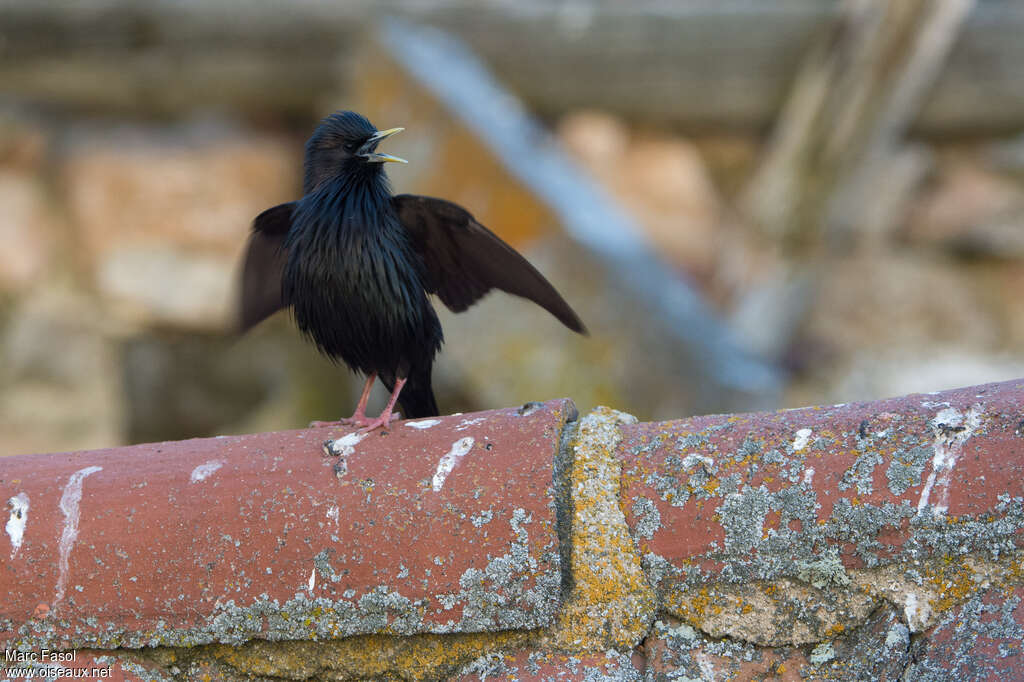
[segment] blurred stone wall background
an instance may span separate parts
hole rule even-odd
[[[785,372],[779,407],[872,398],[1024,376],[1024,76],[1023,9],[1008,1],[907,3],[903,17],[836,2],[613,3],[595,0],[567,3],[300,3],[154,2],[4,3],[0,21],[0,455],[292,427],[349,413],[361,382],[317,356],[281,314],[241,341],[228,334],[237,265],[253,215],[298,193],[303,142],[320,117],[339,107],[367,111],[380,127],[407,126],[388,149],[414,162],[392,175],[397,190],[428,192],[461,202],[530,256],[581,312],[593,336],[575,339],[543,312],[496,294],[461,316],[442,315],[448,341],[435,378],[442,410],[463,411],[568,395],[584,409],[605,402],[649,420],[746,407],[694,386],[653,320],[616,292],[596,260],[575,252],[546,208],[515,182],[453,113],[427,101],[402,99],[417,86],[386,64],[388,47],[372,36],[376,17],[390,13],[444,28],[468,43],[592,176],[634,216],[664,259],[693,281],[751,347]],[[854,203],[854,239],[786,233],[809,215],[803,208],[844,182],[820,188],[820,176],[841,178],[850,166],[874,178]],[[807,189],[781,230],[766,228],[755,209],[766,171]],[[798,118],[819,62],[833,69],[795,157],[800,170],[773,161],[786,146],[786,123]],[[830,137],[851,104],[882,102],[857,114],[851,126],[894,153],[875,167]],[[880,65],[858,71],[870,59],[828,60],[889,39],[885,22],[901,25],[908,54],[890,48]],[[839,145],[840,168],[805,160]],[[917,86],[921,97],[900,114],[901,94]],[[864,40],[829,41],[837,25]],[[949,50],[930,50],[944,30]]]

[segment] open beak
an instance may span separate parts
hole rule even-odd
[[[397,127],[386,130],[379,131],[371,136],[359,151],[359,155],[364,157],[368,162],[375,163],[391,162],[408,163],[405,159],[382,153],[377,153],[375,150],[376,145],[382,140],[405,129],[401,127]]]

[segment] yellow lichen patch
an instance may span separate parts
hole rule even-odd
[[[199,647],[193,661],[213,660],[249,674],[317,679],[363,679],[369,677],[408,680],[431,680],[455,672],[458,668],[485,654],[527,645],[536,633],[529,631],[507,631],[503,632],[443,635],[428,634],[411,636],[368,635],[318,642],[278,642],[254,641],[240,647],[221,645]]]
[[[1011,583],[1019,583],[1024,582],[1024,554],[1020,554],[1015,561],[1011,562],[1007,570],[1007,580]]]
[[[927,567],[921,572],[925,584],[930,588],[934,595],[928,602],[935,613],[941,613],[950,609],[966,599],[979,588],[982,577],[976,574],[966,563],[949,561],[950,557],[946,557],[944,561],[945,566],[937,570]]]
[[[837,623],[830,627],[825,630],[825,638],[829,639],[834,638],[842,634],[846,629],[844,625],[839,623]]]
[[[707,613],[708,609],[712,602],[712,597],[707,587],[702,587],[700,590],[689,593],[688,598],[679,600],[674,606],[678,616],[685,620],[692,622],[700,620]]]
[[[572,447],[573,459],[570,477],[572,512],[570,559],[573,587],[555,625],[545,639],[548,646],[567,651],[587,651],[635,647],[645,634],[655,615],[656,597],[645,576],[620,503],[621,485],[621,464],[615,453],[621,438],[619,424],[636,422],[631,416],[603,407],[582,418]]]

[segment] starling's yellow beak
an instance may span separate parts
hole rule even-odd
[[[401,127],[397,127],[386,130],[376,132],[371,136],[359,151],[359,155],[364,157],[369,162],[378,162],[376,163],[390,162],[409,163],[404,159],[375,151],[377,144],[382,140],[405,129]]]
[[[397,133],[404,131],[404,127],[395,127],[387,130],[379,131],[370,137],[370,141],[376,141],[378,142]]]

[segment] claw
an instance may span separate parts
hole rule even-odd
[[[401,416],[399,413],[393,413],[389,414],[383,414],[376,418],[368,421],[359,429],[358,433],[367,433],[378,428],[389,426],[392,421],[400,420]]]

